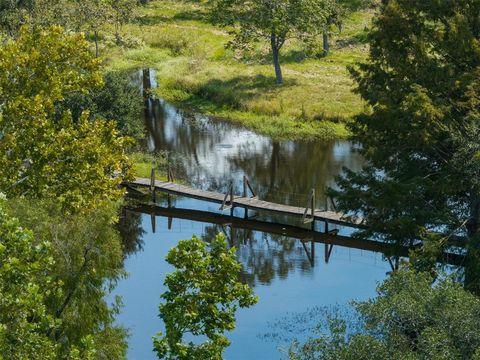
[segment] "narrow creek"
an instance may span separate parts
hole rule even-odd
[[[241,278],[253,287],[260,300],[253,308],[238,311],[236,329],[228,335],[233,344],[225,352],[225,359],[278,359],[284,357],[278,347],[288,347],[288,340],[274,341],[265,334],[277,331],[271,325],[288,314],[304,312],[312,307],[344,304],[353,299],[364,299],[373,295],[377,281],[382,280],[390,269],[382,254],[338,246],[334,246],[327,260],[323,244],[316,244],[315,259],[313,266],[299,240],[267,233],[228,228],[199,221],[174,219],[170,225],[167,217],[156,216],[153,232],[152,216],[124,210],[121,231],[128,246],[125,267],[130,276],[119,282],[113,294],[122,296],[124,307],[117,321],[130,330],[128,358],[134,360],[156,359],[152,349],[152,337],[164,328],[157,314],[165,275],[172,270],[164,259],[169,249],[180,240],[196,235],[207,241],[220,232],[225,232],[236,246],[238,259],[243,265]],[[243,175],[247,176],[261,199],[305,207],[309,189],[316,188],[318,208],[325,207],[325,198],[321,195],[326,187],[334,185],[334,178],[346,167],[357,171],[362,165],[362,159],[352,151],[352,145],[345,141],[275,141],[230,123],[188,111],[182,111],[161,99],[151,97],[146,103],[145,116],[147,135],[145,146],[150,151],[169,151],[175,159],[177,177],[198,188],[221,191],[225,190],[229,181],[234,180],[238,194],[241,188]],[[173,207],[218,212],[218,206],[190,199],[175,198]],[[155,74],[151,69],[138,72],[136,80],[141,86],[156,88]],[[299,220],[275,219],[297,225]],[[258,214],[258,218],[266,218],[267,214]],[[340,233],[348,233],[348,229],[340,229]],[[298,332],[300,340],[305,334]]]

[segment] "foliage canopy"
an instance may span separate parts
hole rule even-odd
[[[39,242],[35,244],[33,234],[29,231],[22,228],[17,220],[8,216],[4,209],[4,200],[0,200],[0,359],[54,359],[57,346],[47,334],[49,330],[56,326],[55,319],[48,312],[45,305],[45,296],[52,295],[52,278],[44,274],[52,269],[53,261],[49,242]]]
[[[338,197],[341,211],[358,213],[366,219],[370,227],[359,235],[371,238],[377,237],[407,245],[413,245],[420,239],[433,244],[434,253],[429,255],[432,266],[451,239],[463,238],[468,249],[466,273],[466,286],[475,291],[480,290],[478,258],[480,246],[480,149],[478,141],[479,128],[480,68],[480,2],[473,0],[458,0],[447,2],[411,0],[391,0],[382,9],[369,36],[370,48],[370,60],[351,71],[358,84],[357,91],[371,108],[370,112],[357,117],[350,127],[353,133],[353,140],[361,144],[360,152],[370,164],[357,174],[349,171],[337,181],[341,190],[331,192]]]
[[[165,324],[165,336],[161,332],[154,340],[154,348],[160,358],[173,359],[222,359],[223,350],[231,343],[222,333],[235,329],[235,313],[238,307],[249,307],[255,304],[257,300],[249,286],[243,284],[237,279],[241,264],[236,261],[234,248],[228,249],[224,236],[219,235],[208,245],[203,241],[195,236],[189,240],[180,241],[177,246],[171,249],[166,258],[167,262],[174,266],[176,270],[166,276],[165,283],[168,289],[161,297],[166,301],[160,305],[160,316]],[[204,336],[209,340],[203,343],[185,342],[184,337],[188,333],[195,337]]]
[[[328,0],[275,0],[271,1],[261,0],[248,1],[240,0],[212,0],[211,5],[211,17],[213,22],[226,26],[233,26],[234,39],[232,40],[231,45],[242,48],[248,46],[253,42],[260,41],[266,41],[270,44],[274,63],[277,83],[281,84],[283,80],[280,64],[280,51],[287,40],[295,38],[304,40],[321,33],[326,24],[330,9],[335,2]]]
[[[17,39],[8,43],[0,48],[0,168],[0,187],[8,196],[25,195],[32,197],[53,196],[68,207],[77,208],[87,203],[86,199],[101,195],[105,198],[116,197],[122,193],[118,186],[129,169],[128,159],[124,153],[125,139],[120,136],[113,122],[95,119],[90,121],[87,112],[83,113],[77,121],[73,121],[70,111],[57,112],[58,106],[69,94],[79,92],[88,93],[102,84],[99,61],[93,58],[82,34],[67,34],[61,27],[52,27],[46,30],[35,30],[23,29]]]
[[[358,328],[352,330],[341,316],[333,315],[327,320],[326,331],[321,324],[322,333],[302,344],[295,342],[290,349],[289,356],[291,360],[316,359],[334,360],[343,359],[373,360],[396,359],[480,359],[480,337],[477,330],[480,325],[480,299],[462,288],[460,284],[448,277],[443,277],[432,286],[433,279],[429,273],[417,273],[411,270],[402,269],[383,282],[377,289],[377,297],[368,301],[352,303],[358,315]]]

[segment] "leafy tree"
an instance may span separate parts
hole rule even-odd
[[[290,359],[323,359],[327,360],[350,359],[366,360],[405,359],[480,359],[480,335],[477,330],[480,325],[480,299],[463,289],[460,284],[449,277],[443,277],[432,286],[433,277],[426,273],[417,273],[410,270],[402,269],[386,280],[377,288],[377,297],[368,301],[352,303],[357,313],[358,328],[352,329],[342,317],[332,314],[325,324],[320,324],[321,331],[318,337],[314,337],[302,344],[297,341],[292,344],[289,353]]]
[[[75,1],[67,0],[0,0],[0,31],[6,32],[10,37],[14,37],[18,36],[20,28],[24,25],[33,26],[40,26],[42,27],[54,25],[60,25],[68,28],[77,23],[77,18],[75,14],[76,5]]]
[[[118,232],[114,230],[113,225],[117,218],[117,204],[105,200],[95,206],[81,213],[65,214],[60,204],[50,200],[10,199],[5,209],[21,220],[17,221],[22,227],[31,229],[36,238],[50,244],[48,256],[52,262],[49,267],[43,266],[39,267],[39,274],[51,281],[50,291],[42,291],[45,313],[55,321],[56,326],[47,332],[56,345],[58,358],[66,358],[79,349],[81,355],[85,353],[85,346],[96,354],[95,359],[123,359],[126,354],[126,330],[113,323],[120,306],[119,299],[110,307],[105,299],[118,280],[124,276],[122,244]],[[32,248],[37,246],[38,240],[29,244]]]
[[[323,39],[323,55],[328,55],[330,52],[330,39],[332,28],[334,26],[341,30],[344,17],[346,13],[346,9],[343,3],[337,0],[327,1],[327,16],[322,35]]]
[[[340,190],[331,192],[338,197],[340,210],[363,216],[370,227],[359,236],[380,238],[406,245],[416,244],[420,239],[435,249],[433,259],[454,240],[462,240],[468,251],[466,266],[466,286],[476,292],[480,291],[480,269],[478,258],[480,251],[480,149],[478,141],[479,129],[480,67],[480,3],[475,0],[457,0],[446,3],[432,0],[393,0],[388,2],[374,22],[369,38],[370,46],[369,60],[352,71],[358,85],[357,90],[372,110],[358,116],[350,126],[354,141],[362,144],[360,151],[369,163],[359,174],[346,170],[346,175],[338,179]]]
[[[111,9],[106,0],[89,0],[79,1],[77,0],[76,14],[78,27],[83,30],[94,34],[93,35],[95,46],[95,56],[99,57],[99,33],[102,28],[108,22],[111,17]]]
[[[55,276],[57,261],[60,257],[55,256],[54,244],[50,241],[35,234],[21,225],[20,221],[10,215],[11,199],[7,202],[2,198],[0,202],[0,359],[36,359],[40,360],[49,359],[90,360],[102,358],[101,354],[109,354],[94,336],[95,331],[87,332],[92,329],[83,329],[77,334],[79,338],[77,342],[66,342],[64,337],[59,338],[54,335],[68,325],[65,319],[57,316],[52,310],[50,304],[61,301],[64,296],[63,282]]]
[[[235,248],[228,249],[224,236],[218,235],[209,245],[195,237],[189,240],[180,241],[178,245],[170,250],[166,260],[178,270],[166,276],[165,283],[168,289],[162,296],[165,301],[160,307],[160,316],[164,321],[166,329],[165,336],[160,332],[154,340],[154,348],[160,358],[175,359],[222,359],[223,350],[231,343],[222,333],[235,329],[235,313],[238,307],[249,307],[256,303],[257,299],[252,293],[252,289],[236,280],[241,267],[235,258]],[[187,332],[194,336],[205,336],[208,340],[203,343],[185,342],[184,336]]]
[[[0,0],[0,29],[4,31],[11,36],[15,35],[19,28],[23,24],[27,21],[28,15],[28,10],[31,9],[31,1],[6,0]]]
[[[59,117],[65,110],[70,110],[74,121],[78,121],[84,111],[88,110],[90,120],[101,118],[105,120],[114,120],[118,129],[122,135],[131,137],[137,140],[144,138],[144,124],[141,116],[144,104],[142,95],[137,87],[132,84],[129,80],[128,74],[121,72],[107,72],[104,77],[104,85],[99,88],[95,88],[87,94],[80,91],[75,93],[69,94],[61,104],[57,104],[56,110]]]
[[[8,216],[4,210],[4,200],[0,200],[0,359],[54,359],[57,346],[47,334],[49,330],[56,326],[55,319],[47,311],[45,304],[45,296],[57,294],[51,292],[53,285],[52,278],[44,274],[52,268],[53,262],[50,245],[48,242],[35,243],[31,232],[22,228],[17,220]]]
[[[305,40],[321,32],[325,25],[329,14],[327,7],[328,0],[255,0],[251,1],[239,0],[212,0],[211,9],[211,18],[213,22],[225,26],[233,26],[234,38],[230,45],[237,47],[245,47],[254,42],[261,41],[266,41],[270,44],[277,83],[282,84],[283,78],[280,63],[280,51],[286,42],[291,39],[298,39]]]
[[[115,24],[115,33],[117,40],[120,39],[120,32],[123,26],[131,21],[135,16],[135,11],[138,4],[138,0],[109,0],[109,7],[110,5],[114,26]]]
[[[101,194],[105,198],[118,196],[124,192],[119,188],[123,175],[128,175],[128,160],[124,152],[125,140],[118,133],[113,122],[98,120],[89,121],[87,111],[75,123],[69,111],[56,115],[56,105],[62,102],[68,94],[83,91],[87,93],[103,83],[98,60],[92,58],[82,34],[67,34],[59,27],[52,27],[47,30],[29,30],[24,27],[17,39],[8,43],[0,48],[0,129],[1,133],[0,150],[0,187],[8,196],[25,195],[36,197],[52,196],[67,207],[79,209],[88,203],[88,199]]]
[[[341,31],[344,19],[349,13],[363,9],[369,6],[368,0],[330,0],[325,3],[325,8],[327,15],[326,22],[324,26],[322,37],[323,37],[323,55],[328,55],[330,51],[330,40],[332,28],[336,27],[340,31]]]

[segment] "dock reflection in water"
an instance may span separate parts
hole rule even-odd
[[[325,250],[324,244],[316,244],[314,253],[309,242],[304,243],[287,231],[285,234],[267,229],[240,228],[219,222],[213,224],[199,218],[177,218],[170,221],[168,214],[154,214],[155,234],[152,230],[152,215],[135,212],[125,209],[120,226],[128,251],[125,266],[129,276],[119,283],[115,293],[122,296],[125,306],[117,320],[131,330],[128,359],[138,360],[155,359],[150,338],[164,327],[157,313],[165,275],[173,270],[164,260],[168,250],[180,240],[196,235],[208,241],[219,232],[226,232],[232,244],[236,246],[238,259],[243,264],[242,279],[253,286],[261,301],[253,307],[238,312],[236,329],[228,336],[232,342],[225,355],[225,359],[278,359],[282,356],[277,349],[277,344],[264,341],[258,336],[271,330],[268,325],[289,312],[303,312],[309,307],[344,303],[353,299],[364,299],[374,295],[376,282],[382,280],[391,268],[381,253],[334,245]],[[323,208],[326,200],[321,196],[326,186],[334,186],[334,178],[345,165],[354,171],[362,166],[362,159],[352,151],[352,145],[345,141],[275,141],[232,124],[193,113],[181,111],[161,99],[147,98],[146,102],[145,121],[148,133],[145,145],[150,151],[170,151],[177,161],[176,175],[188,184],[201,189],[223,192],[231,179],[235,182],[237,192],[241,192],[243,175],[247,176],[261,199],[297,206],[305,206],[309,190],[315,187],[317,195],[317,208]],[[195,200],[176,198],[171,205],[180,212],[185,209],[220,213],[217,204],[210,204]],[[138,73],[137,81],[145,87],[155,87],[155,74],[147,69]],[[267,220],[299,227],[298,219],[272,218],[260,212],[253,222]],[[348,235],[348,229],[340,229],[340,235]]]

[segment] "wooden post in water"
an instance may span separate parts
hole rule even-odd
[[[153,167],[151,170],[150,188],[150,189],[152,193],[152,199],[155,204],[156,201],[156,195],[155,178],[155,170]]]
[[[307,205],[303,214],[302,218],[303,224],[312,223],[311,228],[312,231],[315,231],[315,189],[311,189],[307,202]],[[310,206],[310,217],[308,216],[309,208]]]
[[[315,203],[316,205],[315,196],[315,190],[314,188],[310,191],[312,192],[311,201],[311,209],[312,223],[311,227],[312,231],[315,231]]]
[[[234,212],[234,206],[233,189],[233,180],[231,180],[230,185],[230,203],[231,205],[230,214],[233,218]]]
[[[243,197],[246,198],[247,196],[247,178],[244,174],[243,179]],[[244,218],[247,219],[248,219],[248,209],[246,206],[244,209]]]
[[[151,216],[151,220],[152,232],[155,233],[156,231],[156,217],[154,213],[152,211]]]
[[[233,180],[230,180],[229,185],[229,186],[222,202],[222,204],[219,209],[220,210],[222,211],[229,208],[231,209],[231,216],[233,216],[234,206],[233,187]],[[229,202],[228,199],[228,198],[230,198]]]
[[[243,197],[247,197],[247,179],[245,175],[243,177]]]
[[[256,193],[253,189],[247,177],[244,174],[243,179],[243,197],[246,198],[248,197],[248,191],[249,189],[252,195],[252,198],[257,198],[257,194]],[[248,209],[249,208],[245,207],[245,211],[244,216],[245,219],[248,219]]]
[[[315,242],[313,238],[312,237],[311,246],[311,252],[310,250],[312,260],[311,263],[312,263],[312,267],[316,266],[315,265]]]

